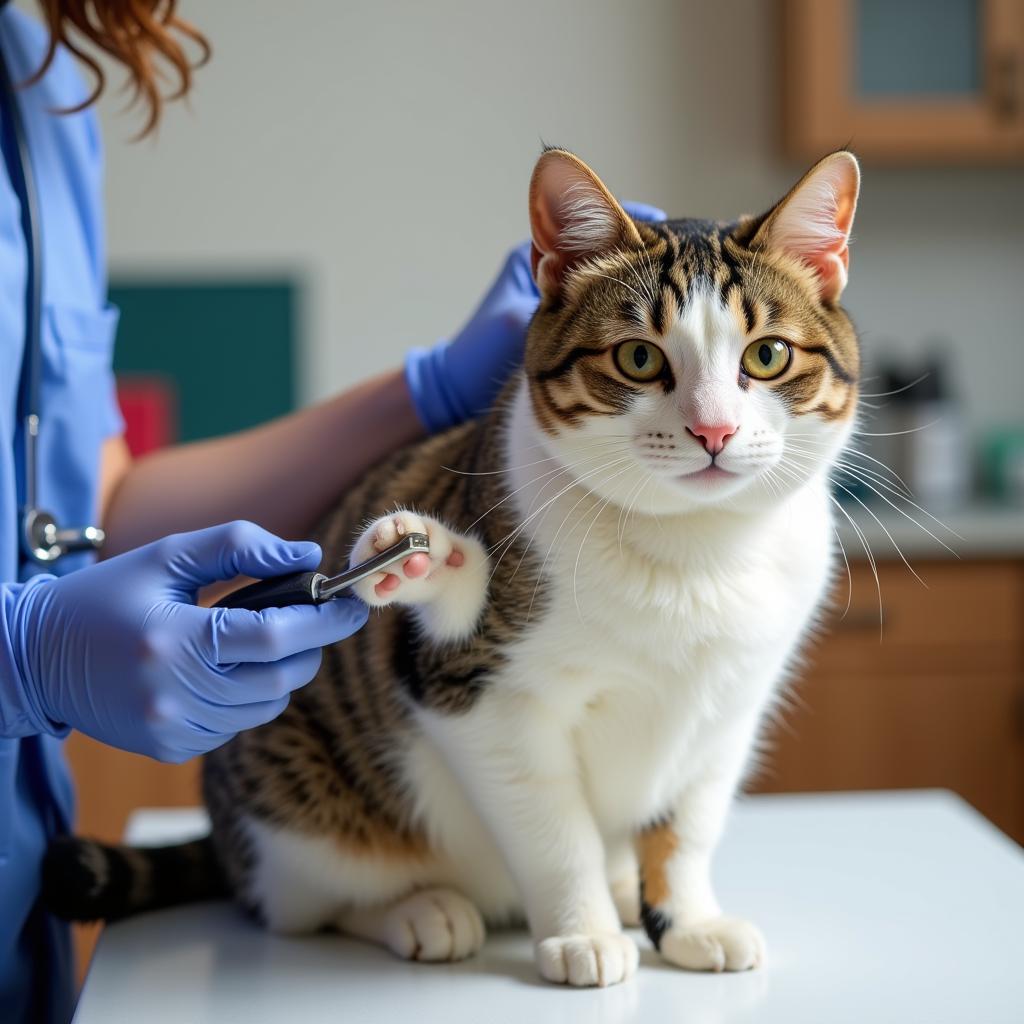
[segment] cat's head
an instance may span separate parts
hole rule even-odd
[[[754,509],[778,498],[829,467],[850,434],[858,395],[859,349],[854,327],[838,303],[847,279],[849,237],[859,190],[859,167],[850,152],[838,151],[818,162],[767,214],[726,223],[684,219],[648,224],[631,220],[593,171],[568,151],[549,149],[538,160],[530,188],[533,270],[542,301],[528,333],[525,366],[532,408],[545,442],[586,487],[613,501],[660,514],[716,505]]]

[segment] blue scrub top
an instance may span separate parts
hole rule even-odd
[[[117,314],[106,302],[105,246],[102,197],[102,151],[94,111],[62,116],[53,110],[78,104],[88,93],[70,54],[60,50],[42,81],[16,93],[28,139],[39,202],[42,245],[42,310],[41,425],[38,468],[40,504],[68,526],[95,522],[100,449],[104,439],[124,429],[116,405],[111,364]],[[8,697],[18,682],[0,661],[0,722],[0,1018],[3,1022],[67,1020],[72,1006],[72,976],[67,929],[37,908],[40,860],[49,837],[70,827],[73,808],[72,790],[58,735],[35,735]],[[40,570],[19,559],[17,481],[21,464],[22,428],[17,415],[19,375],[24,347],[26,256],[19,204],[8,173],[9,145],[5,140],[4,161],[0,162],[0,592],[10,601],[12,584]],[[42,25],[7,5],[0,12],[0,45],[14,82],[26,80],[40,65],[49,39]],[[86,563],[88,555],[63,558],[54,571],[64,574]]]

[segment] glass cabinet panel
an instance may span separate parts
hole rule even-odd
[[[870,101],[891,97],[933,97],[938,100],[953,96],[976,95],[984,89],[981,62],[983,25],[981,0],[854,0],[854,95]]]

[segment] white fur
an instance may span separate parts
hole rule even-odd
[[[594,184],[586,179],[580,178],[564,188],[559,207],[559,219],[562,226],[558,238],[558,249],[566,253],[576,255],[588,255],[603,251],[614,244],[621,231],[621,225],[606,198]]]
[[[275,927],[290,929],[336,923],[402,951],[405,909],[387,925],[352,917],[352,908],[387,907],[411,890],[433,885],[459,891],[493,923],[525,914],[537,943],[538,968],[544,977],[573,984],[611,984],[630,976],[638,962],[633,940],[622,934],[612,886],[621,891],[636,874],[629,844],[638,830],[669,813],[677,822],[681,842],[668,863],[673,927],[663,936],[663,955],[679,965],[701,969],[746,969],[762,961],[764,943],[754,925],[722,915],[709,881],[712,854],[765,711],[776,697],[787,666],[824,592],[829,577],[831,524],[826,472],[848,429],[801,417],[800,436],[819,431],[822,455],[775,478],[793,420],[767,389],[737,389],[736,371],[745,339],[717,299],[696,296],[662,345],[678,380],[689,382],[670,396],[655,388],[622,417],[599,417],[552,440],[539,430],[524,385],[514,403],[507,444],[510,487],[529,548],[542,560],[546,592],[531,611],[532,622],[471,710],[454,716],[418,709],[420,737],[400,755],[402,770],[434,855],[422,863],[358,861],[323,839],[302,838],[250,823],[259,866],[254,891]],[[396,599],[413,600],[416,587],[433,587],[423,608],[451,603],[449,614],[420,617],[426,634],[447,639],[473,628],[489,561],[482,547],[425,518],[440,554],[458,547],[468,558],[460,568],[437,564],[429,583],[405,581]],[[719,461],[738,476],[721,484],[689,480],[684,474],[708,465],[708,454],[679,424],[692,418],[741,424]],[[537,471],[539,443],[567,467],[554,474]],[[676,448],[649,450],[649,436],[672,434]]]

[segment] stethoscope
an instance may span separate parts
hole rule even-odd
[[[18,160],[11,165],[13,185],[21,207],[21,218],[27,253],[26,316],[25,340],[19,391],[19,406],[23,427],[24,457],[24,500],[20,512],[20,543],[25,556],[40,565],[51,565],[66,554],[99,549],[105,540],[105,532],[97,526],[62,528],[53,514],[38,507],[38,442],[40,427],[40,379],[42,291],[38,203],[27,138],[4,55],[0,52],[0,107],[11,128]]]

